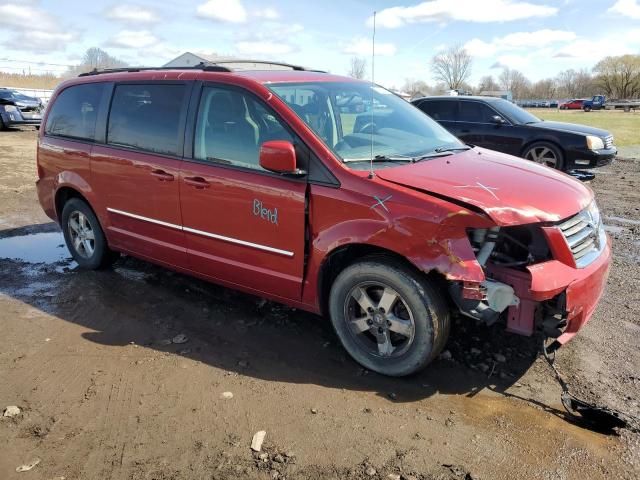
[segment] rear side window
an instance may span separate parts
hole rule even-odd
[[[68,87],[58,95],[48,115],[45,130],[47,134],[94,141],[95,137],[96,122],[98,111],[105,85],[101,83],[91,83]]]
[[[451,101],[423,101],[418,107],[436,121],[456,121],[456,106],[457,102]]]
[[[184,85],[164,84],[117,85],[114,91],[108,125],[107,140],[109,144],[136,148],[155,153],[178,156],[178,147],[180,143],[180,118],[183,107],[186,88]]]
[[[463,101],[460,102],[459,121],[477,123],[490,123],[492,116],[497,115],[491,108],[484,104],[479,102]]]

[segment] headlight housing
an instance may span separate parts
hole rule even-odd
[[[604,141],[599,137],[590,135],[586,137],[587,145],[590,150],[599,150],[604,149]]]
[[[587,208],[587,211],[591,218],[593,223],[596,228],[600,228],[601,224],[601,219],[600,212],[595,199],[594,199]]]
[[[4,105],[4,110],[7,112],[17,112],[18,110],[18,108],[16,106],[12,105]]]

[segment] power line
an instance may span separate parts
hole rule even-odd
[[[73,67],[77,65],[64,64],[52,63],[33,61],[19,60],[7,58],[0,58],[0,61],[6,62],[19,63],[25,64],[46,65],[54,66],[67,67]]]
[[[19,72],[33,71],[42,72],[46,72],[54,74],[55,73],[62,73],[60,72],[55,72],[50,69],[42,69],[27,67],[14,67],[10,66],[0,65],[0,70],[4,70],[6,69],[11,70],[15,70]]]

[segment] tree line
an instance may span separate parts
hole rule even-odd
[[[479,94],[484,91],[511,91],[514,100],[535,99],[588,98],[597,94],[603,94],[612,99],[627,99],[640,97],[640,55],[607,56],[601,60],[591,69],[569,69],[559,72],[555,77],[543,79],[533,82],[518,70],[504,67],[498,76],[484,75],[476,86],[468,83],[472,73],[473,58],[462,46],[453,46],[438,53],[430,61],[431,72],[435,83],[431,84],[419,79],[407,79],[399,89],[413,96],[442,94],[449,90],[461,90],[472,93]],[[366,78],[366,60],[354,57],[351,61],[350,75],[356,78]]]

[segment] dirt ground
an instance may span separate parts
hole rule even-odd
[[[566,421],[559,398],[560,388],[536,353],[539,339],[518,337],[458,319],[445,355],[418,376],[402,379],[386,378],[363,370],[343,352],[326,320],[158,268],[132,258],[121,258],[113,269],[101,272],[76,271],[57,227],[41,211],[34,192],[36,132],[15,130],[0,133],[0,406],[18,405],[20,415],[0,418],[0,479],[63,479],[99,480],[266,479],[634,479],[640,477],[640,434],[604,435]],[[558,365],[579,394],[640,416],[640,161],[622,159],[600,171],[592,183],[614,242],[615,257],[608,289],[593,319],[572,343],[558,353]],[[253,454],[249,448],[254,432],[267,431],[263,455]],[[40,459],[32,470],[17,474],[16,467]],[[180,334],[187,336],[185,344],[170,341]]]

